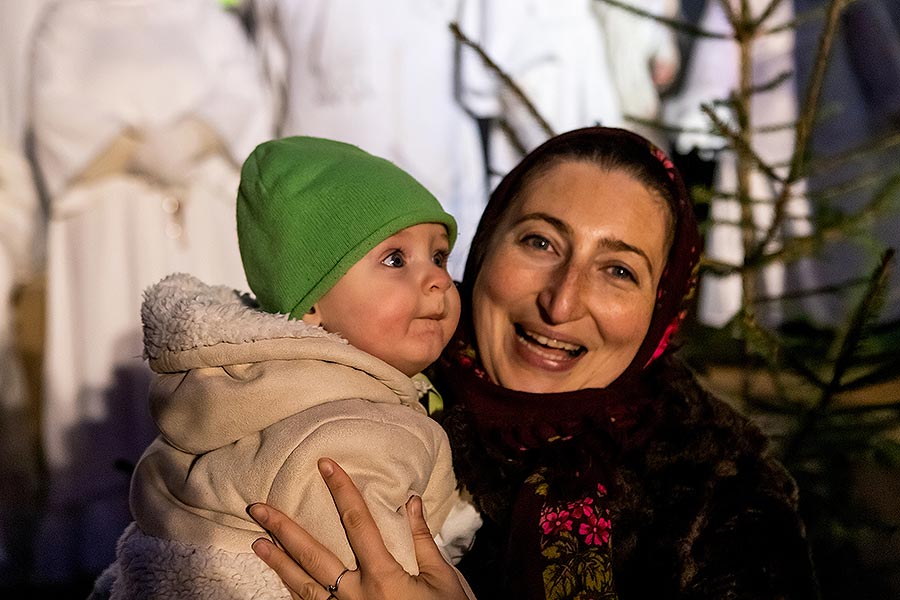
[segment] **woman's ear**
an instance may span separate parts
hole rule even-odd
[[[321,326],[322,320],[316,303],[302,316],[302,321],[308,324],[316,326]]]

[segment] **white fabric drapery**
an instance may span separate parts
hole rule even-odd
[[[37,160],[45,179],[50,205],[47,259],[47,334],[44,359],[43,438],[50,479],[49,498],[35,548],[36,578],[57,581],[81,573],[97,573],[113,560],[115,541],[130,519],[127,506],[128,464],[135,462],[156,431],[147,411],[148,369],[141,359],[140,306],[143,289],[173,271],[186,271],[215,282],[246,290],[236,239],[234,211],[239,165],[254,146],[272,135],[270,111],[256,57],[240,22],[216,3],[175,0],[86,0],[60,3],[43,20],[36,39],[32,83]]]

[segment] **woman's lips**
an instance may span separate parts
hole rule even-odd
[[[514,327],[518,344],[516,345],[518,353],[524,360],[538,367],[554,370],[564,370],[572,367],[579,357],[580,357],[588,350],[583,346],[548,337],[526,329],[517,323]]]

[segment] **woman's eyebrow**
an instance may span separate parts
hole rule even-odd
[[[515,221],[514,226],[528,221],[537,220],[546,222],[559,231],[566,234],[571,234],[572,231],[568,224],[558,218],[543,212],[536,212],[523,215]]]
[[[627,243],[620,239],[607,237],[599,240],[598,242],[598,246],[603,249],[613,251],[619,251],[630,252],[638,255],[644,260],[652,277],[653,274],[653,266],[647,254],[640,248]]]

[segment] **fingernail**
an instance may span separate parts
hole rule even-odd
[[[262,559],[268,558],[271,554],[271,542],[270,542],[264,538],[259,538],[251,544],[252,551]]]
[[[267,520],[268,516],[268,511],[264,505],[260,503],[255,503],[248,505],[247,509],[246,509],[251,518],[252,518],[259,523],[263,523]]]
[[[409,498],[408,505],[408,510],[415,516],[419,517],[423,515],[423,507],[422,502],[420,497],[416,495]]]
[[[333,474],[334,470],[333,466],[330,460],[325,458],[321,458],[318,462],[318,466],[321,474],[325,477],[329,477]]]

